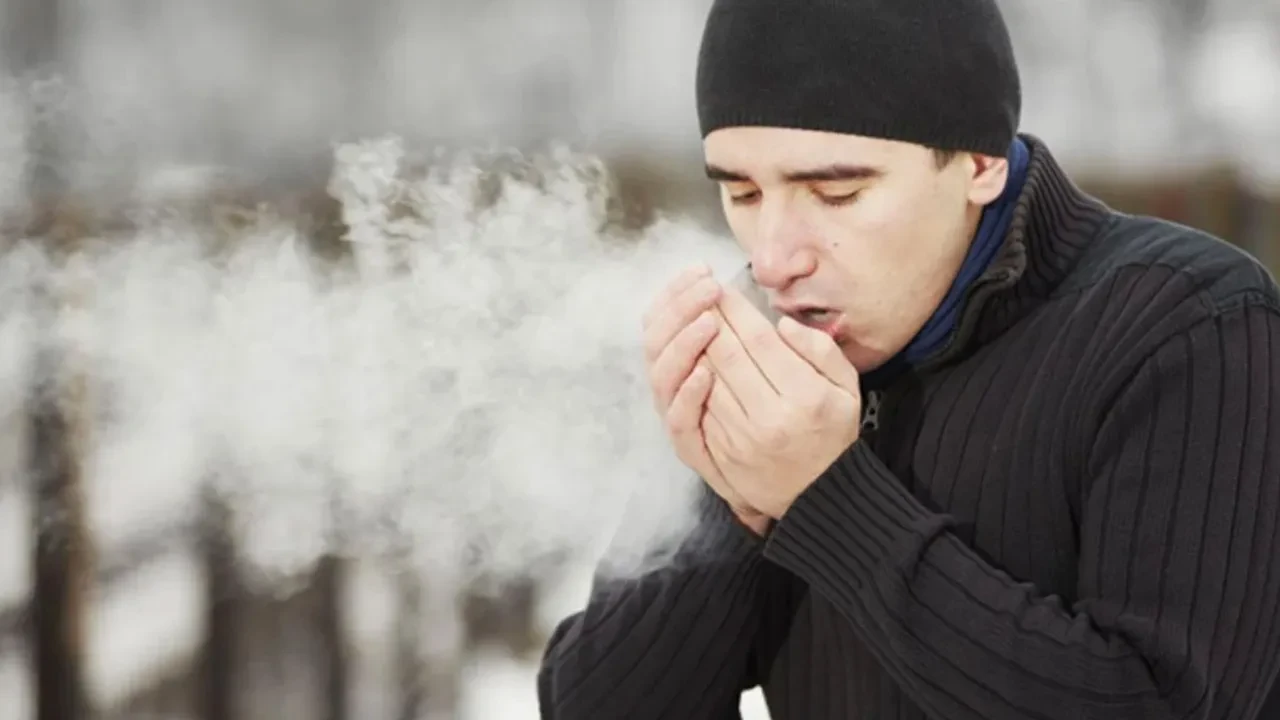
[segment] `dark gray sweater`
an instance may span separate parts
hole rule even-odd
[[[1033,158],[1013,222],[996,262],[970,291],[955,335],[946,348],[866,402],[880,406],[859,440],[798,499],[765,541],[737,525],[713,497],[680,562],[635,581],[596,584],[588,607],[560,623],[546,651],[537,689],[544,719],[736,718],[742,690],[761,685],[775,720],[871,719],[1045,720],[1257,717],[1280,664],[1280,292],[1267,272],[1237,249],[1189,228],[1114,212],[1075,188],[1041,142],[1028,136]]]

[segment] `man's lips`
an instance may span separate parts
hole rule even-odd
[[[796,307],[782,307],[776,308],[779,313],[786,315],[802,324],[831,335],[835,334],[843,317],[842,313],[834,309],[809,306],[800,306]]]

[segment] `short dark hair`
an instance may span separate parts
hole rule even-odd
[[[959,151],[955,150],[946,150],[937,148],[933,148],[932,150],[937,168],[941,169],[945,168],[959,155]]]

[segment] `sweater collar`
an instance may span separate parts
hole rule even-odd
[[[984,208],[975,236],[968,253],[948,292],[933,315],[903,352],[906,362],[915,364],[942,348],[955,330],[968,288],[984,274],[991,265],[1003,244],[1025,181],[1029,162],[1029,150],[1021,138],[1015,138],[1008,156],[1010,169],[1005,189],[999,197]]]
[[[879,368],[866,376],[866,386],[877,387],[890,383],[894,378],[940,351],[947,345],[957,328],[961,310],[970,287],[990,268],[1003,244],[1026,179],[1029,162],[1029,150],[1022,138],[1015,138],[1008,153],[1009,169],[1008,180],[1002,194],[984,208],[970,247],[947,293],[922,328],[903,350]]]
[[[998,335],[1043,302],[1071,272],[1108,217],[1109,210],[1103,203],[1080,190],[1063,170],[1044,143],[1033,135],[1022,133],[1017,137],[1027,149],[1024,179],[1013,198],[996,200],[984,215],[983,222],[1002,228],[1001,239],[982,271],[965,283],[961,277],[947,297],[958,296],[952,309],[952,321],[942,340],[931,345],[906,362],[902,354],[884,367],[866,376],[868,388],[882,387],[905,371],[927,372],[958,359]]]

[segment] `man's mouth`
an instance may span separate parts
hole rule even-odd
[[[827,308],[818,308],[805,308],[787,311],[784,313],[802,324],[834,336],[842,316],[839,311]]]

